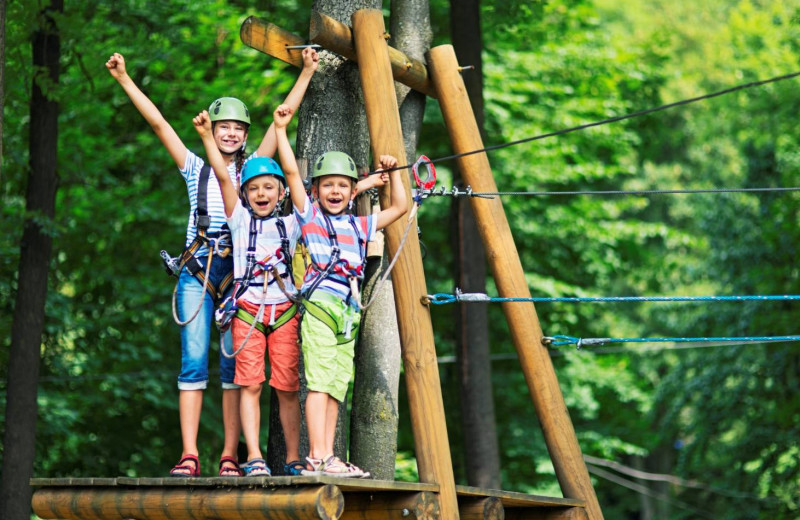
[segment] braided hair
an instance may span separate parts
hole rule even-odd
[[[241,178],[241,172],[246,159],[246,154],[243,146],[242,148],[238,149],[236,153],[234,158],[235,168],[235,175],[237,180]]]

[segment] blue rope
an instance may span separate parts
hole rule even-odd
[[[432,304],[439,305],[461,302],[471,303],[476,302],[533,302],[541,303],[566,302],[574,303],[587,302],[603,303],[612,302],[693,302],[712,301],[716,302],[729,301],[777,301],[800,300],[800,295],[745,295],[723,296],[631,296],[609,297],[535,297],[519,298],[491,297],[482,293],[462,293],[456,289],[456,294],[438,293],[427,296],[427,302]]]
[[[796,335],[792,336],[762,336],[740,337],[673,337],[651,338],[580,338],[563,335],[557,335],[543,338],[546,345],[557,346],[575,345],[579,349],[585,346],[595,346],[613,343],[696,343],[711,342],[734,343],[769,342],[788,341],[800,341],[800,336]]]

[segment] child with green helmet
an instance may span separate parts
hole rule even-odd
[[[189,150],[155,105],[139,88],[127,73],[125,59],[120,53],[113,53],[105,64],[110,73],[154,131],[177,166],[187,185],[190,207],[186,236],[186,249],[180,258],[173,310],[176,320],[181,326],[181,370],[178,380],[180,421],[183,447],[180,462],[169,471],[171,476],[182,477],[201,476],[197,441],[204,389],[208,386],[208,360],[215,303],[231,290],[228,286],[233,277],[233,260],[227,253],[230,249],[224,206],[216,177],[210,174],[202,158]],[[214,101],[209,107],[215,146],[223,158],[230,181],[235,183],[244,163],[246,142],[250,125],[250,115],[244,103],[234,97],[224,97]],[[240,389],[234,382],[235,361],[220,355],[220,369],[223,392],[222,405],[224,444],[219,465],[219,476],[241,476],[236,456],[241,428],[239,413]],[[297,109],[317,66],[318,56],[312,48],[303,51],[304,68],[284,102]],[[254,155],[263,157],[275,155],[277,134],[271,125]],[[230,332],[221,339],[229,351],[232,347],[232,338]]]
[[[219,183],[228,223],[233,234],[235,286],[230,308],[235,314],[232,324],[236,361],[234,382],[241,387],[240,415],[248,454],[242,468],[246,476],[267,476],[271,474],[260,448],[260,398],[265,375],[265,351],[268,352],[271,369],[269,384],[277,394],[286,447],[285,472],[298,474],[304,464],[299,459],[300,406],[299,401],[299,352],[298,339],[299,315],[292,300],[294,288],[291,271],[291,260],[301,231],[294,215],[278,216],[278,206],[285,194],[285,181],[283,171],[271,157],[253,157],[245,163],[241,178],[241,187],[238,191],[227,175],[223,159],[214,142],[209,113],[204,111],[192,120],[203,141],[208,157]],[[295,159],[281,156],[282,163]]]
[[[363,277],[367,242],[374,238],[376,231],[389,225],[406,213],[408,206],[399,170],[392,170],[388,177],[392,187],[389,207],[368,216],[356,217],[347,210],[356,194],[357,169],[354,160],[344,152],[332,151],[323,154],[312,163],[312,193],[319,205],[312,204],[296,168],[284,168],[293,206],[312,260],[301,291],[304,311],[300,329],[303,356],[308,392],[305,409],[309,441],[309,454],[303,475],[324,475],[344,477],[367,477],[369,473],[335,456],[333,450],[339,403],[344,399],[353,370],[354,344],[360,322],[360,310],[351,287]],[[274,120],[278,137],[278,151],[281,157],[292,153],[286,137],[286,126],[294,113],[291,107],[282,105],[276,109]],[[380,169],[391,170],[397,165],[397,159],[389,155],[381,155],[379,159]]]

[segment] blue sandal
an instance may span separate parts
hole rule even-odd
[[[306,469],[306,465],[300,460],[297,460],[286,463],[283,468],[285,475],[292,476],[298,476],[302,474],[302,471]]]
[[[240,469],[244,472],[244,476],[260,477],[261,476],[271,476],[271,472],[263,458],[255,458],[242,465]]]

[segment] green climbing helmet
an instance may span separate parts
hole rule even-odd
[[[239,121],[249,126],[251,122],[249,112],[244,102],[236,98],[230,97],[223,97],[214,101],[209,107],[208,112],[212,123],[219,121],[226,120]]]
[[[284,173],[276,161],[269,157],[256,157],[247,161],[243,168],[240,181],[242,194],[244,194],[247,182],[256,177],[267,175],[276,177],[285,188],[286,183]]]
[[[343,152],[331,151],[323,154],[318,158],[313,168],[312,175],[312,179],[316,179],[328,175],[341,175],[352,178],[357,182],[358,176],[355,163],[351,157]]]

